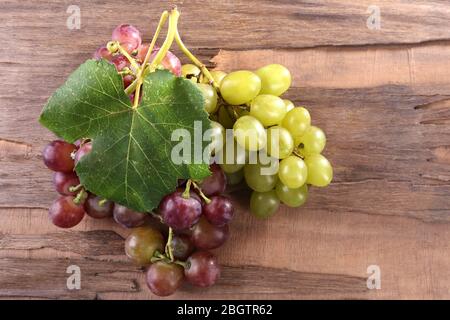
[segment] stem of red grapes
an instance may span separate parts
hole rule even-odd
[[[109,41],[107,45],[108,50],[112,53],[114,53],[118,51],[124,56],[125,56],[135,70],[135,72],[140,72],[140,67],[134,58],[130,56],[126,50],[122,47],[118,41]]]
[[[84,189],[81,189],[80,191],[74,199],[73,202],[77,205],[81,204],[85,199],[87,196],[87,194]]]
[[[172,263],[174,260],[172,244],[173,234],[173,230],[170,226],[169,228],[169,230],[168,239],[165,248],[166,257],[167,255]]]
[[[146,66],[149,60],[158,37],[159,37],[160,32],[166,21],[169,16],[169,15],[168,11],[164,11],[161,16],[156,30],[151,42],[149,46],[149,48],[142,64],[142,66]]]
[[[188,199],[190,198],[190,188],[192,184],[192,180],[189,179],[186,184],[185,190],[182,195],[183,198]]]
[[[206,197],[199,186],[193,181],[192,180],[192,184],[194,187],[198,192],[200,196],[206,203],[207,204],[208,204],[212,201],[207,197]]]
[[[83,188],[83,186],[84,185],[80,184],[76,186],[73,186],[69,187],[69,191],[72,192],[76,192]]]

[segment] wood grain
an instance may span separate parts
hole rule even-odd
[[[297,211],[283,207],[271,221],[257,221],[248,214],[248,194],[233,194],[239,213],[231,225],[232,239],[217,252],[224,267],[221,282],[209,290],[199,290],[185,285],[173,298],[178,299],[284,299],[339,298],[375,299],[382,298],[449,299],[450,295],[450,47],[450,4],[446,1],[377,1],[381,11],[382,30],[369,30],[366,25],[370,1],[177,1],[161,2],[133,1],[142,10],[128,10],[122,20],[138,25],[148,39],[161,11],[176,3],[182,12],[180,29],[185,41],[202,60],[222,70],[251,69],[273,62],[285,64],[294,74],[294,82],[286,97],[310,109],[314,123],[326,130],[328,142],[325,154],[335,166],[334,184],[325,189],[312,189],[308,204]],[[40,151],[53,136],[35,122],[47,98],[81,62],[110,37],[110,32],[118,23],[117,12],[124,12],[127,5],[122,0],[81,2],[82,26],[81,30],[68,30],[65,26],[69,1],[29,1],[5,0],[0,3],[0,81],[0,298],[85,299],[156,299],[146,289],[142,272],[128,261],[123,253],[123,239],[128,233],[110,221],[85,220],[72,231],[60,231],[48,222],[45,210],[55,196],[51,183],[51,173],[43,166]],[[80,265],[82,272],[82,291],[66,290],[66,267],[72,264]],[[382,270],[382,290],[367,290],[367,266],[377,264]]]

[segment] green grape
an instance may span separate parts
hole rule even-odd
[[[291,155],[280,162],[278,175],[283,184],[292,189],[298,188],[302,186],[306,182],[308,174],[308,169],[303,160],[296,156]]]
[[[323,155],[319,154],[313,154],[305,157],[305,163],[308,169],[308,174],[307,183],[319,187],[324,187],[328,185],[332,181],[333,175],[333,171],[332,167],[330,163]]]
[[[238,144],[245,149],[251,151],[256,151],[262,149],[266,144],[266,133],[264,128],[262,124],[255,118],[251,116],[243,116],[236,121],[233,127],[234,136]]]
[[[218,115],[218,121],[224,128],[228,129],[232,129],[235,121],[233,119],[228,111],[226,106],[222,106],[219,108]]]
[[[279,159],[283,159],[289,156],[293,152],[294,146],[294,141],[289,131],[282,127],[278,126],[274,126],[267,129],[267,144],[266,148],[269,155]]]
[[[239,105],[244,104],[249,101],[255,98],[258,94],[260,90],[261,86],[261,81],[257,75],[249,71],[242,70],[229,73],[223,78],[220,87],[220,91],[224,100],[228,103],[232,105]]]
[[[276,96],[264,94],[258,96],[252,101],[250,111],[250,115],[256,118],[266,127],[278,124],[280,124],[286,114],[286,106],[282,99]]]
[[[230,143],[227,138],[226,143],[222,149],[222,150],[218,152],[217,157],[217,162],[225,173],[234,173],[244,168],[245,164],[247,160],[247,152],[235,142],[236,141],[231,140],[233,146],[229,146],[228,143]],[[228,159],[228,152],[233,151],[232,157],[229,155],[232,159]]]
[[[215,154],[221,150],[222,150],[224,142],[225,136],[225,130],[223,126],[219,123],[215,121],[211,121],[211,134],[210,139],[211,137],[211,142],[209,146],[211,153],[211,154]]]
[[[246,182],[249,187],[255,191],[260,192],[266,192],[272,190],[275,186],[278,180],[277,171],[273,174],[265,174],[266,172],[262,171],[264,168],[269,169],[270,165],[263,165],[258,163],[256,164],[246,164],[244,168],[244,175]]]
[[[291,84],[292,79],[289,70],[285,67],[281,65],[277,64],[270,64],[259,69],[255,72],[261,80],[261,90],[260,94],[271,94],[276,96],[280,96],[282,94],[287,91]]]
[[[302,107],[297,107],[288,112],[282,121],[282,126],[288,130],[293,137],[299,137],[303,135],[309,128],[311,124],[311,118],[308,110]]]
[[[223,79],[223,78],[228,74],[224,72],[219,70],[214,70],[216,71],[210,71],[210,73],[213,79],[217,84],[220,88],[220,85]],[[209,79],[206,77],[202,77],[202,78],[201,82],[204,83],[209,84]]]
[[[250,210],[252,214],[258,218],[267,218],[271,216],[279,209],[280,202],[274,189],[270,191],[261,193],[254,191],[251,196],[250,203]]]
[[[182,76],[186,78],[189,78],[192,82],[197,83],[197,81],[201,73],[201,69],[196,66],[192,64],[184,64],[186,65],[182,65],[181,70]]]
[[[291,103],[293,102],[287,99],[285,99],[283,100],[286,106],[286,108],[287,112],[288,112],[296,107],[293,105],[295,104]]]
[[[308,189],[307,184],[305,184],[299,188],[291,189],[289,188],[280,181],[278,181],[275,189],[278,197],[281,201],[283,203],[290,207],[298,207],[302,205],[306,202],[308,195]]]
[[[300,151],[303,155],[316,154],[320,154],[323,150],[325,146],[326,142],[326,137],[324,133],[319,127],[311,126],[304,135],[299,138],[300,143],[303,145]]]
[[[241,170],[231,173],[225,173],[225,174],[227,178],[227,184],[233,186],[239,184],[244,178],[244,170],[241,169]]]
[[[217,92],[211,85],[207,84],[198,83],[197,85],[202,92],[203,93],[204,101],[204,107],[207,112],[211,114],[216,112],[218,108],[218,102],[217,104],[218,97]]]

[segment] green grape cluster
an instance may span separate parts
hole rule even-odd
[[[232,184],[238,184],[243,179],[253,192],[250,201],[250,210],[256,217],[266,218],[274,214],[282,203],[290,207],[298,207],[304,204],[308,197],[308,186],[325,187],[332,181],[333,170],[329,161],[321,154],[325,147],[326,137],[322,129],[312,125],[310,113],[305,107],[295,106],[293,102],[281,97],[291,86],[292,78],[288,69],[280,64],[270,64],[255,71],[243,70],[235,71],[227,74],[222,71],[211,71],[211,77],[205,77],[199,68],[193,65],[182,65],[182,75],[196,83],[204,96],[205,109],[210,115],[214,132],[223,139],[213,139],[212,153],[222,152],[222,160],[227,159],[227,144],[232,143],[231,149],[244,149],[244,153],[234,152],[231,164],[228,160],[220,164]],[[260,160],[262,152],[277,165],[277,170],[267,173],[262,169],[269,167]],[[233,129],[233,140],[224,142],[225,129]],[[257,154],[255,164],[249,161],[249,154]],[[214,88],[211,78],[214,80]]]

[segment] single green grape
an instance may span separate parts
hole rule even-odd
[[[220,87],[220,91],[224,100],[228,103],[232,105],[241,105],[255,98],[258,94],[261,88],[261,81],[257,75],[250,71],[241,70],[230,73],[223,78]]]
[[[333,175],[333,171],[332,167],[330,163],[323,155],[319,154],[313,154],[305,157],[305,163],[307,167],[308,172],[307,183],[317,187],[324,187],[328,185],[332,181]]]
[[[302,107],[296,107],[287,113],[283,120],[281,125],[289,131],[293,137],[299,137],[306,133],[309,128],[311,124],[311,118],[309,113],[307,109]]]
[[[274,126],[267,129],[267,144],[266,148],[269,155],[275,158],[282,159],[286,158],[293,152],[294,146],[294,141],[289,131],[282,127],[278,126]]]
[[[233,186],[239,184],[244,178],[244,170],[241,169],[241,170],[231,173],[229,173],[225,172],[227,179],[227,184]]]
[[[211,85],[207,84],[198,83],[197,85],[202,92],[203,93],[204,101],[204,107],[206,111],[210,114],[214,113],[217,111],[218,107],[218,102],[217,104],[218,98],[217,91]]]
[[[225,136],[225,130],[223,126],[219,123],[215,121],[211,121],[211,131],[210,140],[211,142],[209,146],[210,149],[210,153],[214,155],[215,154],[221,150],[222,150],[224,144]]]
[[[264,95],[259,95],[252,101],[250,109],[250,115],[256,118],[266,127],[274,125],[281,123],[286,114],[286,106],[282,99],[278,97],[273,95],[263,94]]]
[[[223,79],[223,78],[228,74],[224,72],[219,70],[214,70],[216,71],[210,71],[210,73],[212,77],[216,84],[220,87],[220,85]],[[207,77],[203,76],[201,82],[204,83],[209,84],[209,80]]]
[[[281,201],[283,203],[290,207],[296,208],[302,205],[306,202],[308,195],[308,188],[306,182],[302,187],[293,189],[289,188],[280,181],[278,181],[275,188],[277,196]]]
[[[280,161],[279,170],[278,175],[283,184],[292,189],[298,188],[302,186],[307,180],[308,173],[308,169],[303,160],[296,156],[292,155]]]
[[[235,123],[233,127],[233,133],[237,143],[245,149],[251,151],[257,151],[266,146],[266,133],[264,128],[262,124],[255,118],[251,116],[243,116],[238,119]]]
[[[271,172],[264,172],[264,169],[268,170],[271,165],[263,165],[259,163],[255,164],[246,164],[244,168],[244,175],[246,182],[249,187],[255,191],[260,192],[266,192],[272,190],[275,186],[278,180],[277,171],[272,174],[267,174]]]
[[[197,83],[198,81],[199,75],[200,77],[201,72],[200,68],[193,64],[184,64],[183,66],[182,64],[181,70],[182,76],[191,80],[192,82]]]
[[[285,99],[283,100],[286,106],[286,112],[288,112],[296,107],[293,105],[295,104],[291,103],[293,102],[287,99]]]
[[[217,154],[217,162],[225,173],[234,173],[244,168],[245,164],[247,161],[247,152],[234,141],[232,140],[229,146],[228,138],[222,149]]]
[[[287,68],[279,64],[270,64],[259,69],[255,72],[261,80],[261,90],[260,94],[271,94],[276,96],[280,96],[282,94],[287,91],[290,86],[292,81],[290,72]]]
[[[303,154],[301,155],[319,154],[323,151],[326,143],[326,137],[324,133],[319,127],[311,126],[304,135],[299,138],[300,143],[303,145],[300,151]]]
[[[270,191],[261,193],[254,191],[251,196],[250,203],[250,210],[252,214],[258,218],[263,218],[261,219],[267,218],[271,216],[279,209],[280,202],[274,189]]]
[[[227,109],[227,106],[222,105],[219,109],[218,114],[218,122],[226,129],[232,129],[235,122],[235,121],[232,117]]]

